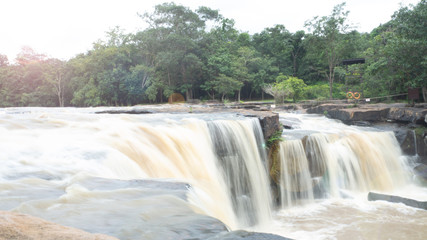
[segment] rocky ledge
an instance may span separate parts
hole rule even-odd
[[[425,201],[420,201],[412,199],[402,197],[398,196],[382,194],[379,193],[369,192],[368,196],[368,200],[371,201],[376,201],[378,200],[391,202],[396,203],[402,203],[408,206],[419,208],[426,210],[427,210],[427,202]]]
[[[388,124],[392,123],[397,125],[388,129],[394,132],[403,152],[407,155],[412,156],[418,156],[419,162],[427,164],[427,103],[408,106],[405,104],[361,104],[357,105],[348,103],[346,104],[342,103],[340,104],[324,104],[312,107],[309,106],[306,111],[308,113],[323,114],[330,118],[338,119],[348,124],[367,126],[374,126],[379,128],[383,128],[384,122]]]
[[[362,104],[358,105],[354,104],[323,104],[318,106],[307,108],[307,113],[325,114],[329,117],[340,120],[344,122],[371,121],[379,122],[384,121],[393,121],[405,123],[411,123],[427,125],[426,119],[427,115],[427,104],[420,104],[412,106],[407,106],[404,104]]]
[[[269,110],[269,108],[254,104],[247,105],[249,104],[228,105],[220,103],[206,104],[183,104],[178,104],[148,105],[143,106],[102,108],[95,109],[94,113],[99,114],[151,114],[160,113],[183,114],[183,113],[198,114],[214,113],[218,114],[225,113],[233,113],[247,117],[255,117],[259,119],[261,127],[262,128],[265,141],[267,141],[273,134],[281,129],[279,121],[279,115]]]
[[[43,220],[39,218],[19,213],[0,211],[0,239],[21,239],[44,240],[118,240],[117,238],[101,234],[93,234],[75,228],[67,227]]]

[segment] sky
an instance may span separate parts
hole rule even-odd
[[[8,55],[9,63],[13,61],[24,46],[29,46],[38,53],[45,54],[50,57],[66,60],[91,49],[93,43],[100,39],[105,39],[105,33],[116,26],[120,26],[127,33],[134,33],[145,29],[147,25],[138,15],[138,13],[153,12],[155,5],[172,1],[164,0],[0,0],[0,54]],[[316,16],[328,16],[335,5],[343,2],[345,0],[174,0],[175,4],[180,4],[194,10],[201,6],[206,6],[218,10],[224,17],[234,19],[238,30],[252,34],[261,32],[265,28],[280,24],[284,25],[291,33],[304,29],[304,23]],[[369,32],[376,27],[390,20],[393,13],[399,9],[401,5],[417,4],[420,0],[347,0],[346,9],[350,11],[348,18],[349,22],[356,26],[359,32]]]

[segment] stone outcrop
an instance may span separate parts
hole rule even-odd
[[[427,184],[427,165],[425,164],[418,164],[414,169],[414,175],[418,178],[420,182],[425,183]]]
[[[371,192],[369,192],[368,196],[368,200],[371,201],[375,201],[379,200],[391,202],[396,203],[402,203],[408,206],[419,208],[426,210],[427,210],[427,202],[425,201],[419,201],[412,199],[400,197],[399,196],[389,195]]]
[[[389,111],[387,117],[388,120],[393,120],[403,122],[408,122],[420,124],[425,124],[425,117],[427,113],[427,109],[423,108],[416,108],[412,107],[408,108],[397,107],[393,107],[389,109]]]
[[[363,105],[357,106],[350,104],[324,104],[318,106],[307,108],[307,113],[325,114],[329,117],[346,122],[365,121],[372,121],[376,122],[385,121],[392,121],[421,124],[426,124],[425,117],[427,113],[427,109],[422,105],[419,107],[407,107],[404,105],[399,104],[391,105],[380,104],[374,105]]]
[[[39,218],[19,213],[0,211],[0,239],[9,240],[9,239],[48,240],[118,240],[117,238],[101,234],[93,234],[75,228],[67,227],[43,220]]]
[[[371,126],[373,124],[384,122],[394,122],[402,125],[397,130],[393,129],[394,132],[403,152],[407,155],[415,156],[416,154],[419,158],[419,162],[427,163],[427,134],[426,130],[427,124],[426,120],[427,110],[427,104],[420,104],[409,107],[404,104],[361,104],[357,106],[350,104],[325,104],[307,108],[307,113],[325,114],[328,117],[340,120],[348,124],[367,126]],[[403,124],[408,124],[408,126],[404,126]]]
[[[258,117],[261,127],[262,128],[265,141],[266,141],[276,132],[280,130],[281,130],[280,122],[279,121],[279,115],[276,113],[272,113],[270,114],[266,114],[259,116]]]
[[[259,119],[263,131],[265,142],[276,132],[281,129],[279,121],[279,115],[269,110],[269,108],[260,104],[247,104],[227,105],[215,103],[216,104],[167,104],[163,105],[141,106],[115,108],[94,108],[94,114],[144,114],[167,113],[177,114],[188,113],[196,114],[213,113],[219,114],[222,113],[233,113],[249,117],[255,117]]]

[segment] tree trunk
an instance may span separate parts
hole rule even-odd
[[[427,87],[422,87],[422,93],[424,100],[424,102],[427,102]]]
[[[330,89],[329,90],[330,100],[333,100],[332,92],[334,79],[334,65],[332,64],[330,64],[329,69],[329,77],[328,75],[329,81],[329,85]]]
[[[241,89],[239,89],[238,92],[238,102],[240,102],[241,93]]]

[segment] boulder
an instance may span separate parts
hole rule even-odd
[[[332,118],[337,119],[338,119],[345,122],[364,121],[371,121],[375,122],[380,121],[384,121],[386,118],[388,112],[388,108],[374,108],[370,109],[360,108],[347,108],[345,109],[337,109],[328,111],[328,113]]]
[[[261,115],[260,114],[257,116],[260,122],[261,127],[263,131],[264,139],[266,141],[276,132],[281,130],[281,126],[279,120],[279,114],[270,112],[269,114],[265,114]]]
[[[101,234],[93,234],[75,228],[67,227],[61,225],[46,221],[42,219],[28,215],[12,212],[0,211],[0,239],[11,239],[54,240],[118,240],[117,238]]]
[[[415,133],[413,130],[403,129],[404,130],[399,129],[398,130],[394,130],[394,133],[396,138],[400,145],[402,151],[405,155],[409,155],[411,156],[416,155],[416,138]]]
[[[371,192],[369,192],[368,195],[368,200],[371,201],[375,201],[379,200],[391,202],[396,203],[402,203],[408,206],[419,208],[426,210],[427,210],[427,201],[419,201],[412,199],[400,197],[399,196],[389,195]]]

